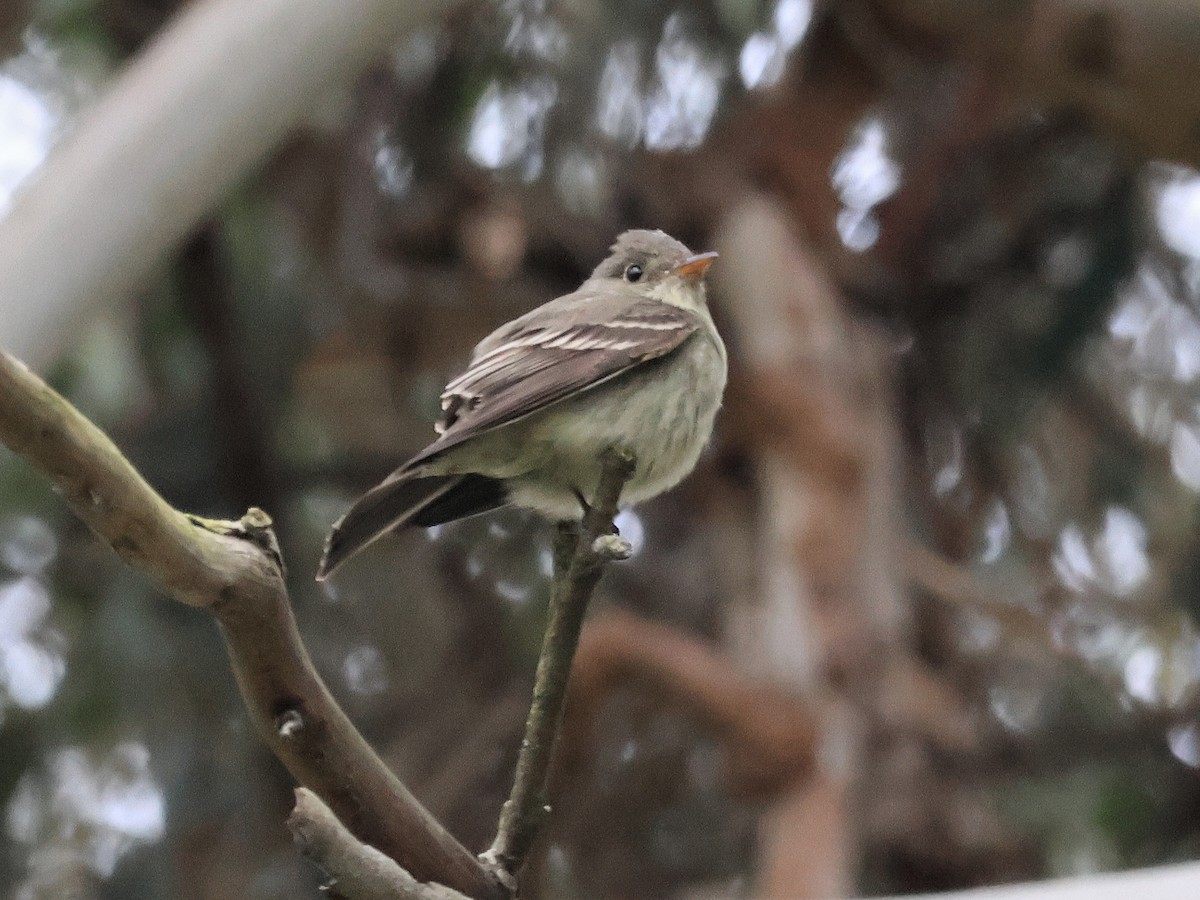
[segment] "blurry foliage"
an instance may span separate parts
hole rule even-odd
[[[792,191],[787,158],[763,162],[785,115],[761,89],[835,85],[847,41],[828,15],[803,1],[594,4],[512,0],[470,8],[409,40],[346,96],[314,102],[313,123],[223,206],[140,296],[81,335],[53,373],[54,384],[104,427],[170,501],[205,515],[237,516],[251,502],[271,509],[279,526],[301,629],[337,697],[422,799],[472,848],[486,843],[508,781],[544,613],[549,542],[545,525],[517,511],[398,537],[323,591],[310,578],[325,530],[351,496],[425,441],[440,387],[488,328],[577,283],[620,227],[658,224],[693,242],[705,239],[707,202],[757,183]],[[982,795],[1016,837],[988,859],[902,833],[866,844],[863,885],[880,892],[1129,866],[1198,855],[1200,545],[1196,545],[1200,350],[1185,341],[1200,315],[1198,258],[1168,244],[1150,209],[1160,185],[1200,185],[1195,172],[1149,166],[1075,114],[1025,109],[989,121],[979,136],[947,137],[921,123],[950,113],[901,84],[848,67],[854,85],[882,83],[841,155],[813,178],[839,213],[812,235],[862,316],[884,323],[893,341],[909,527],[1045,627],[1039,635],[1011,637],[998,622],[917,597],[919,653],[970,699],[986,746],[974,757],[937,764],[946,798]],[[311,896],[318,879],[295,856],[280,824],[290,800],[286,776],[249,731],[217,636],[207,619],[159,600],[72,520],[29,469],[0,450],[0,535],[28,516],[54,534],[53,564],[30,575],[3,559],[0,586],[43,584],[54,606],[18,629],[0,601],[0,656],[12,667],[14,636],[61,652],[66,674],[46,704],[0,711],[1,882],[33,896]],[[603,710],[593,762],[564,795],[538,874],[546,897],[662,896],[708,881],[736,896],[750,891],[758,803],[729,793],[719,744],[700,722],[634,692],[619,692]],[[694,481],[636,514],[646,546],[606,583],[611,599],[705,636],[717,634],[732,592],[711,560],[723,550],[703,517],[716,483],[754,480],[720,440]],[[60,50],[68,82],[80,59],[122,58],[155,32],[175,4],[141,0],[39,0],[28,13],[30,29]],[[73,806],[49,802],[63,759],[96,796]],[[953,80],[932,61],[918,75],[933,99]],[[917,214],[905,206],[924,177],[934,182]],[[127,817],[159,797],[165,819]],[[25,23],[0,21],[11,54]],[[752,508],[753,490],[718,494]]]

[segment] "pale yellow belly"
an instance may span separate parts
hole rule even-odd
[[[514,438],[524,431],[522,445],[510,458],[527,460],[531,464],[523,473],[513,472],[509,490],[515,504],[538,509],[554,518],[576,518],[580,511],[575,490],[589,499],[595,495],[600,475],[600,455],[607,447],[618,446],[634,452],[638,467],[622,494],[622,505],[632,505],[652,497],[674,486],[693,469],[711,434],[726,382],[722,350],[699,334],[678,350],[680,357],[665,359],[528,420],[528,429],[514,430]]]

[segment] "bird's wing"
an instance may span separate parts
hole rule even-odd
[[[409,470],[474,436],[522,418],[555,403],[588,390],[649,361],[669,354],[701,326],[697,318],[688,311],[652,300],[603,297],[572,303],[559,301],[511,324],[479,344],[468,369],[448,384],[442,396],[443,415],[436,427],[441,436],[404,466],[401,471]]]

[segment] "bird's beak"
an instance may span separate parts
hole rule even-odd
[[[719,254],[715,250],[690,256],[671,270],[671,274],[676,275],[688,281],[699,281]]]

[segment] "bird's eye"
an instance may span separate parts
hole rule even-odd
[[[636,282],[640,280],[643,274],[643,270],[642,267],[636,264],[630,264],[625,270],[624,276],[628,282]]]

